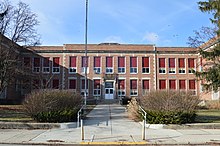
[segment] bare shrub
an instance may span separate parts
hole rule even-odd
[[[132,98],[130,102],[129,100],[129,104],[127,105],[128,109],[127,107],[128,111],[128,118],[133,120],[136,121],[140,121],[141,117],[139,111],[139,105],[136,99],[134,98]]]
[[[72,92],[65,90],[38,90],[40,91],[35,91],[29,94],[25,99],[23,103],[24,111],[33,118],[38,121],[42,121],[47,122],[52,120],[53,122],[57,122],[62,121],[60,114],[62,114],[63,118],[64,119],[65,114],[71,117],[72,117],[74,113],[75,115],[82,103],[82,98],[80,94]],[[48,116],[49,117],[51,118],[49,120]]]
[[[220,100],[216,100],[212,101],[207,101],[206,106],[208,109],[218,109],[219,111],[220,107]]]
[[[142,98],[140,99],[140,103],[143,108],[147,111],[148,115],[148,122],[152,123],[156,123],[171,124],[169,123],[178,124],[185,123],[194,121],[195,117],[195,110],[199,102],[199,97],[197,96],[193,96],[192,94],[184,92],[174,91],[153,91],[148,94]]]

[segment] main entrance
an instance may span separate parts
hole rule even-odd
[[[105,84],[105,99],[114,99],[114,82],[112,81],[106,81]]]

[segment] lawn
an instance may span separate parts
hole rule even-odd
[[[23,112],[22,107],[21,105],[0,105],[0,121],[3,122],[35,122],[31,117],[27,115]],[[87,114],[97,105],[87,105],[87,107],[85,113],[86,114]]]
[[[208,109],[210,110],[198,110],[197,113],[196,122],[199,123],[220,123],[220,110],[214,110]]]
[[[29,116],[28,116],[23,112],[22,107],[21,105],[0,105],[0,121],[7,122],[33,122],[33,119]]]

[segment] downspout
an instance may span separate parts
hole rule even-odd
[[[154,69],[155,73],[154,77],[155,81],[155,90],[159,89],[157,88],[158,84],[158,80],[156,79],[158,79],[157,68],[157,52],[155,44],[154,46],[154,52],[155,54],[154,55],[155,59],[154,57],[155,62]]]

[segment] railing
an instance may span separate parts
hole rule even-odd
[[[84,110],[84,106],[86,105],[83,105],[79,110],[77,113],[77,127],[80,127],[80,123]]]
[[[145,140],[145,131],[146,127],[145,129],[146,125],[146,122],[147,114],[145,110],[140,106],[139,105],[139,110],[142,115],[144,119],[143,118],[142,132],[142,140]]]

